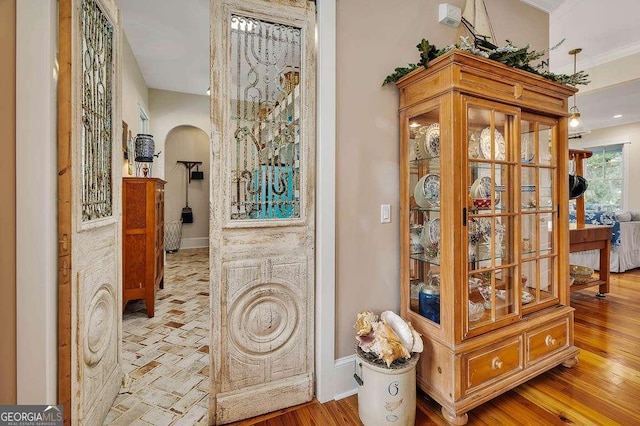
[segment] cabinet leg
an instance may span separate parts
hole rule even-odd
[[[567,368],[571,368],[578,364],[578,359],[577,357],[573,357],[562,363],[562,367],[563,366]]]
[[[597,294],[596,292],[596,297],[601,298],[605,298],[606,296],[606,294],[602,292],[598,292]]]
[[[460,415],[457,415],[446,408],[442,406],[441,411],[444,418],[450,425],[455,426],[462,426],[468,423],[468,414],[464,413]]]
[[[153,318],[154,316],[154,296],[149,297],[145,298],[145,304],[147,312],[148,318]]]

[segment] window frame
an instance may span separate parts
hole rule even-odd
[[[628,210],[629,200],[629,170],[630,142],[629,137],[621,137],[607,140],[596,140],[591,142],[576,144],[572,144],[570,148],[580,149],[593,151],[602,150],[616,146],[616,145],[621,146],[622,156],[622,180],[621,203],[620,207],[618,211],[624,211]],[[584,159],[583,167],[584,165],[585,174],[588,167],[588,159]]]

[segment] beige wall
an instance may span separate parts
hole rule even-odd
[[[577,139],[570,141],[570,147],[578,149],[589,149],[590,147],[627,142],[629,143],[628,148],[624,153],[629,155],[625,160],[625,166],[628,170],[627,183],[625,187],[623,196],[626,202],[626,209],[633,210],[640,210],[640,188],[637,184],[640,180],[640,168],[636,166],[640,163],[640,122],[630,124],[606,128],[593,131],[587,135],[583,135],[581,139]]]
[[[176,161],[202,161],[199,170],[204,172],[204,180],[193,180],[188,184],[189,188],[188,198],[189,206],[192,210],[194,221],[190,224],[183,223],[182,230],[183,248],[198,246],[208,246],[209,226],[209,192],[210,172],[209,139],[207,135],[202,129],[192,126],[178,126],[170,131],[167,136],[163,153],[165,157],[165,179],[167,183],[165,187],[165,222],[180,220],[182,209],[185,205],[187,174],[186,167]]]
[[[203,161],[205,176],[208,185],[210,174],[209,166],[210,162],[210,140],[209,136],[211,132],[209,97],[205,95],[197,95],[153,89],[149,89],[149,104],[152,117],[150,130],[154,137],[156,153],[162,151],[162,155],[153,163],[153,176],[167,180],[169,186],[173,188],[175,178],[184,185],[184,166],[175,164],[176,158],[170,158],[167,152],[166,142],[171,138],[175,128],[182,126],[191,126],[204,133],[206,140],[207,152],[189,151],[181,152],[179,160],[190,161]],[[191,224],[183,224],[183,248],[198,246],[208,246],[208,219],[209,215],[208,190],[202,181],[196,182],[192,181],[189,190],[189,204],[193,209],[192,202],[198,203],[198,211],[193,212],[200,220]],[[174,205],[174,201],[165,204],[165,213],[168,221],[175,218],[176,212],[180,213],[184,203],[184,187],[182,187],[180,200],[178,204]],[[186,155],[207,158],[185,158]],[[202,226],[206,221],[206,229]]]
[[[15,82],[16,53],[15,49],[16,33],[16,0],[0,0],[0,93],[4,94],[0,98],[0,141],[2,141],[2,154],[0,158],[0,197],[3,201],[0,205],[0,268],[2,278],[0,283],[0,343],[0,405],[16,404],[16,277],[15,261],[16,233],[15,210],[16,206],[15,175],[16,136],[15,127],[15,95],[16,91]]]
[[[123,35],[122,52],[122,119],[128,126],[134,139],[139,132],[139,108],[142,107],[148,115],[150,115],[148,104],[148,89],[135,57],[133,53],[127,38]],[[123,176],[130,176],[125,163],[122,172]],[[132,175],[135,175],[135,168],[132,168]],[[126,141],[122,142],[126,147]]]
[[[353,326],[358,311],[365,309],[399,311],[399,213],[398,92],[394,85],[381,86],[383,79],[397,67],[419,61],[419,54],[415,46],[424,37],[439,48],[456,42],[457,29],[438,24],[438,1],[406,0],[393,2],[385,0],[351,0],[337,2],[336,155],[336,240],[336,359],[353,354],[355,341]],[[494,0],[486,4],[499,46],[505,45],[505,38],[522,47],[528,43],[535,49],[545,49],[548,45],[548,15],[520,2],[509,0]],[[392,224],[380,224],[380,204],[392,204]],[[448,1],[462,8],[464,0]]]

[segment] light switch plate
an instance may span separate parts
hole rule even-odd
[[[381,207],[381,223],[390,223],[391,221],[391,206],[388,204],[382,204]]]

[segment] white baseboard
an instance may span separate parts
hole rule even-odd
[[[185,238],[181,239],[180,249],[198,248],[209,247],[209,237],[201,237],[199,238]]]
[[[355,394],[358,392],[357,384],[354,378],[356,354],[337,359],[335,362],[334,382],[335,400],[339,400]]]

